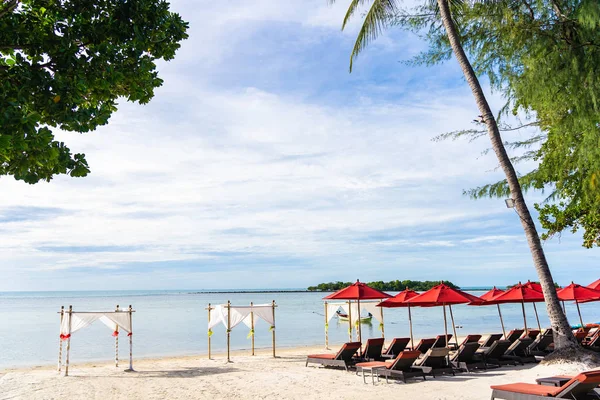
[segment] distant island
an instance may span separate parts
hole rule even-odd
[[[417,291],[426,291],[439,284],[441,281],[431,281],[396,280],[387,282],[379,281],[365,283],[371,287],[383,291],[401,291],[406,289],[407,287],[412,290]],[[311,292],[320,291],[324,292],[329,291],[336,291],[344,288],[352,284],[352,282],[343,282],[339,281],[337,282],[321,283],[315,286],[310,286],[306,289]],[[453,288],[459,289],[460,288],[449,281],[442,281],[447,285]]]

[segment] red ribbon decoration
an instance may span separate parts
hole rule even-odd
[[[120,334],[119,333],[118,331],[114,331],[112,334],[113,337],[116,337]]]
[[[71,334],[63,335],[65,334],[60,334],[60,339],[64,341],[65,340],[69,339],[71,336]]]
[[[132,332],[129,332],[127,336],[129,337],[132,336]]]

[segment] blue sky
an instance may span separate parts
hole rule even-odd
[[[480,155],[487,147],[486,140],[433,143],[432,137],[444,132],[471,127],[479,112],[454,60],[432,68],[406,66],[401,63],[425,48],[417,36],[392,30],[371,45],[357,60],[353,74],[348,74],[348,62],[359,18],[343,33],[340,24],[347,1],[329,7],[326,0],[269,0],[217,2],[200,0],[173,0],[172,7],[190,22],[190,35],[174,61],[160,64],[160,74],[165,83],[148,106],[123,102],[108,125],[90,134],[57,133],[74,151],[86,153],[93,173],[85,179],[62,178],[32,186],[1,177],[0,220],[0,290],[170,289],[300,287],[331,280],[449,279],[462,286],[507,284],[536,277],[518,218],[499,198],[474,201],[462,195],[462,190],[500,179],[493,155]],[[580,247],[580,236],[567,233],[544,244],[556,280],[565,285],[573,279],[585,285],[598,278],[597,251]],[[496,111],[503,102],[496,94],[489,94]],[[533,193],[527,197],[530,204],[542,197]]]

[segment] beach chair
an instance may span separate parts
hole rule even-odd
[[[575,339],[577,340],[579,344],[582,344],[584,339],[586,338],[588,333],[584,330],[576,330],[578,331],[574,332]]]
[[[361,347],[361,342],[349,342],[344,344],[336,354],[315,354],[307,356],[306,365],[307,367],[309,363],[318,364],[325,366],[342,367],[347,371],[349,366],[353,365],[354,362],[353,357]]]
[[[436,339],[434,338],[431,338],[427,339],[421,339],[417,345],[413,350],[417,350],[424,354],[431,348],[436,341]]]
[[[469,343],[479,343],[480,339],[481,339],[482,335],[473,335],[469,334],[471,335],[467,335],[461,344],[461,346],[466,344]]]
[[[364,382],[366,383],[365,371],[370,371],[373,384],[375,375],[377,375],[378,381],[380,376],[385,376],[386,380],[386,383],[389,383],[389,377],[400,378],[405,384],[407,379],[415,377],[426,379],[422,370],[413,368],[413,364],[421,354],[419,351],[404,351],[399,353],[393,362],[383,362],[379,361],[360,363],[356,364],[357,374],[362,373]]]
[[[482,348],[486,348],[489,347],[495,342],[501,339],[503,335],[501,334],[490,334],[484,341],[480,343]]]
[[[519,383],[491,386],[492,391],[491,400],[499,399],[510,400],[547,400],[550,398],[575,399],[585,399],[590,398],[588,394],[596,388],[600,383],[600,371],[590,371],[579,374],[563,385],[558,387],[525,383]]]
[[[435,341],[432,346],[434,348],[439,348],[448,347],[448,343],[446,342],[449,342],[453,336],[452,334],[448,334],[446,339],[446,335],[438,335],[435,339]]]
[[[453,367],[462,371],[469,372],[474,369],[488,369],[484,360],[480,358],[476,358],[476,353],[480,346],[478,342],[468,342],[461,345],[456,353],[452,356],[450,360]]]
[[[475,359],[480,359],[486,363],[486,365],[493,365],[499,367],[503,365],[516,365],[519,363],[512,359],[505,358],[505,354],[511,345],[511,343],[507,340],[496,340],[491,346],[476,354]]]
[[[529,330],[525,335],[525,337],[528,337],[534,340],[537,338],[541,331],[539,330]]]
[[[534,356],[529,354],[528,351],[529,346],[534,342],[530,337],[524,337],[526,338],[521,338],[514,342],[507,350],[504,356],[505,359],[511,359],[516,361],[522,365],[525,363],[533,363],[538,362]]]
[[[538,356],[545,356],[550,352],[549,347],[553,342],[553,333],[552,329],[546,329],[543,333],[539,335],[527,349],[527,353],[531,355]]]
[[[513,329],[515,330],[511,330],[505,339],[509,341],[510,343],[514,343],[517,340],[523,335],[524,331],[525,330],[519,329]]]
[[[433,348],[429,349],[422,359],[418,360],[413,367],[422,370],[424,374],[434,376],[444,374],[450,374],[455,375],[454,369],[448,363],[448,357],[450,350],[444,347],[445,348]]]
[[[389,358],[394,358],[403,351],[405,350],[407,346],[410,341],[410,338],[394,338],[390,344],[390,346],[385,350],[384,355],[385,356]]]
[[[382,354],[384,343],[384,338],[369,338],[366,343],[365,348],[362,354],[359,358],[365,361],[380,361],[384,360]]]

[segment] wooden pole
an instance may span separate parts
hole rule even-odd
[[[228,310],[227,317],[227,362],[230,362],[230,334],[231,330],[230,325],[231,324],[230,319],[230,311],[231,305],[229,300],[228,299],[227,306],[227,312]]]
[[[349,336],[350,340],[348,341],[352,342],[353,340],[353,331],[351,313],[351,301],[349,301],[347,302],[348,306],[348,316],[349,332]]]
[[[445,331],[446,348],[447,346],[448,348],[448,337],[447,322],[447,318],[445,306],[445,302],[443,305],[444,327]]]
[[[70,339],[72,323],[72,305],[70,305],[69,307],[68,316],[69,320],[68,325],[68,329],[67,336],[68,334],[66,349],[66,359],[65,372],[65,376],[68,376],[69,363],[70,353],[70,345],[71,339]]]
[[[129,311],[128,309],[129,314],[130,330],[128,337],[129,335],[129,368],[125,371],[129,372],[133,372],[134,371],[133,366],[133,360],[132,341],[133,335],[132,318],[133,308],[132,310],[132,305],[129,305]]]
[[[211,359],[211,331],[209,328],[208,335],[208,359]],[[208,305],[207,311],[208,309],[208,321],[210,324],[211,312],[212,308],[210,302]]]
[[[501,312],[500,306],[501,305],[497,304],[498,311],[500,319],[502,329],[504,337],[506,340],[506,335],[505,328],[502,315]]]
[[[384,325],[384,320],[383,307],[378,307],[380,308],[381,324],[381,332],[382,338],[385,338]]]
[[[576,301],[577,310],[579,315],[581,326],[580,324],[582,330],[584,328],[584,324],[582,318],[578,301],[576,299],[575,303]]]
[[[452,324],[456,346],[457,350],[459,346],[458,342],[458,339],[455,322],[453,316],[452,307],[451,309],[451,304],[449,304],[449,308]],[[449,344],[447,342],[447,348]]]
[[[411,345],[411,349],[414,350],[414,345],[413,330],[411,312],[411,308],[409,304],[408,306],[408,313],[409,321],[410,333]]]
[[[537,322],[538,328],[538,329],[541,333],[541,326],[537,310],[535,302],[533,302],[533,306]]]
[[[119,327],[120,326],[116,325],[115,330],[116,335],[115,336],[115,367],[118,367],[118,361],[119,363],[118,354],[118,346],[119,342],[118,341],[119,337],[118,335],[119,331]],[[119,312],[119,305],[117,305],[115,311],[115,312]]]
[[[59,337],[59,344],[58,363],[58,372],[62,371],[61,370],[62,358],[62,343],[63,341],[61,337]],[[62,324],[64,316],[64,306],[61,306],[60,315],[60,326],[61,328],[59,334],[60,336],[62,333]]]
[[[328,344],[328,310],[327,303],[325,300],[324,306],[325,324],[325,339],[326,349],[329,349]]]
[[[524,301],[522,301],[522,308],[524,323],[524,328],[526,336],[528,334],[528,330],[526,316],[525,310]]]
[[[272,331],[272,348],[273,356],[275,359],[276,355],[276,345],[275,326],[275,312],[276,304],[274,299],[272,302],[272,309],[273,323],[274,323]]]
[[[250,312],[251,319],[251,344],[252,356],[256,355],[255,354],[255,347],[254,328],[254,315],[252,310],[251,313]],[[253,306],[253,302],[250,303],[251,307],[251,311]]]
[[[362,332],[361,325],[360,306],[360,299],[357,299],[357,303],[358,317],[357,321],[358,325],[358,328],[357,332],[358,336],[358,341],[362,343]]]

